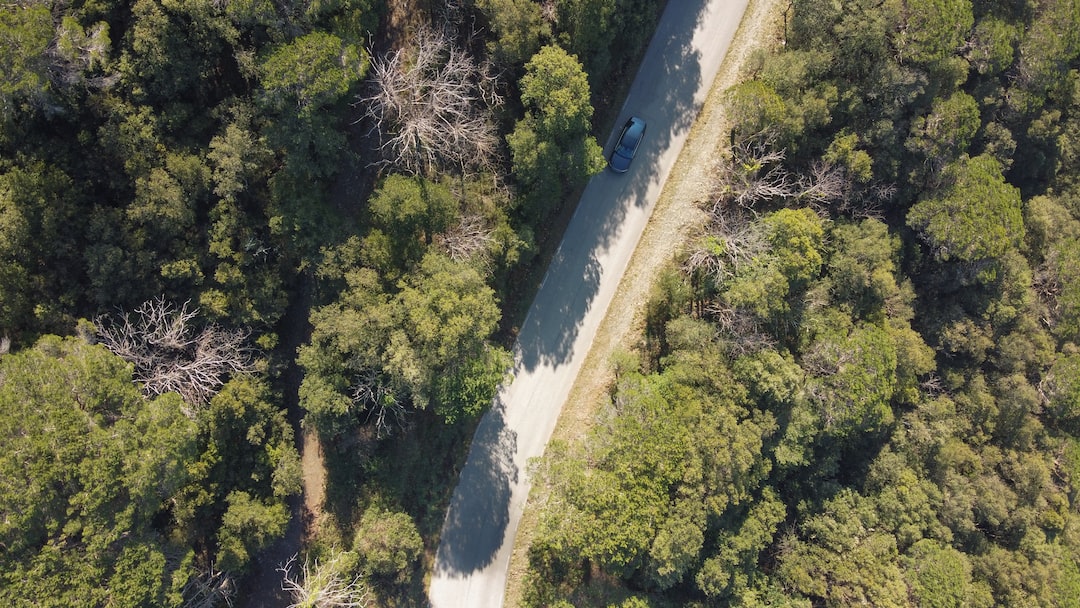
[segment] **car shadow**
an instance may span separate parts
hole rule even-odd
[[[585,189],[560,245],[549,265],[544,279],[518,335],[515,356],[521,368],[532,371],[539,365],[561,366],[570,360],[584,317],[591,308],[599,290],[602,274],[601,260],[619,235],[627,214],[635,208],[646,208],[650,201],[650,190],[661,186],[662,171],[658,164],[662,152],[670,148],[674,139],[688,132],[704,99],[695,99],[702,80],[699,64],[700,53],[693,46],[693,35],[704,14],[707,0],[690,0],[683,2],[669,2],[629,91],[627,99],[603,150],[609,154],[625,121],[633,114],[647,120],[647,131],[628,173],[618,175],[608,169],[593,177]]]

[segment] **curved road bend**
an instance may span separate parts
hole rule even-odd
[[[628,174],[618,175],[606,170],[590,180],[521,329],[515,348],[514,379],[501,388],[491,409],[480,422],[445,519],[429,591],[430,604],[436,608],[501,608],[511,552],[530,486],[527,469],[529,459],[542,455],[573,383],[665,181],[683,145],[743,15],[749,0],[669,0],[616,124],[620,127],[630,114],[647,120],[647,133]]]

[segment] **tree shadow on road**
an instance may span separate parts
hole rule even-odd
[[[584,318],[598,294],[602,275],[601,256],[610,249],[630,209],[647,207],[651,188],[661,186],[662,172],[658,162],[662,152],[670,148],[674,139],[688,132],[698,114],[700,99],[694,99],[702,82],[699,51],[693,46],[694,33],[704,15],[707,0],[689,0],[668,4],[605,149],[610,152],[626,119],[633,115],[642,116],[648,123],[647,133],[629,173],[618,176],[607,169],[590,180],[558,250],[551,261],[540,289],[519,333],[516,356],[520,366],[530,371],[541,365],[561,366],[569,361]]]
[[[481,421],[475,434],[466,465],[463,469],[443,526],[435,568],[436,572],[448,574],[453,577],[463,576],[482,569],[492,562],[502,542],[508,524],[512,485],[517,483],[519,474],[513,460],[517,445],[517,435],[507,428],[503,403],[497,402]]]

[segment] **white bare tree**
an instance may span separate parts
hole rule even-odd
[[[232,601],[236,594],[236,587],[231,575],[216,569],[212,564],[209,568],[199,572],[190,578],[181,591],[184,602],[181,608],[214,608],[223,605],[230,607],[234,606]]]
[[[373,420],[378,438],[391,434],[395,428],[404,430],[407,413],[404,404],[398,399],[396,391],[390,386],[384,377],[376,371],[371,369],[366,369],[358,375],[352,388],[351,397],[355,403],[366,409],[369,423]]]
[[[296,561],[296,555],[292,556],[284,565],[277,569],[283,574],[282,589],[289,594],[293,602],[288,608],[358,608],[370,605],[370,594],[359,575],[351,577],[342,571],[340,554],[321,565],[317,559],[312,563],[305,561],[297,573],[293,571]]]
[[[800,192],[798,180],[785,169],[782,163],[786,156],[786,150],[774,148],[770,138],[753,138],[740,141],[731,147],[731,155],[723,157],[717,166],[717,187],[710,210],[714,216],[724,212],[725,208],[733,205],[751,210],[758,203],[791,198]]]
[[[199,310],[189,310],[187,301],[179,309],[162,297],[144,303],[132,313],[123,313],[115,318],[104,316],[95,319],[95,327],[99,341],[109,350],[134,365],[134,379],[142,384],[146,393],[153,396],[176,391],[192,409],[204,406],[223,384],[229,375],[248,373],[253,369],[252,354],[247,342],[249,332],[242,330],[228,330],[213,325],[197,330],[193,321]]]
[[[684,263],[684,269],[687,273],[702,272],[719,284],[734,276],[740,268],[768,249],[764,227],[745,211],[733,210],[719,210],[711,216],[700,237],[694,241],[692,248],[687,259]]]
[[[492,243],[494,230],[487,219],[478,213],[466,213],[461,215],[459,222],[444,233],[437,236],[437,240],[449,257],[455,261],[463,261],[475,258],[476,256],[485,254]]]
[[[446,31],[423,26],[415,35],[414,41],[372,62],[372,93],[360,100],[382,140],[383,162],[412,173],[429,174],[439,167],[451,167],[464,173],[473,168],[491,168],[500,143],[490,110],[502,102],[495,90],[495,79],[488,65],[477,61],[462,49],[455,47]]]

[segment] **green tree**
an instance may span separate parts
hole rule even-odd
[[[868,501],[849,489],[845,489],[823,505],[820,512],[806,518],[802,525],[801,538],[789,537],[784,543],[788,549],[778,567],[778,578],[784,587],[829,605],[863,604],[900,608],[908,606],[908,590],[901,572],[897,548],[893,537],[876,529],[877,519]]]
[[[991,599],[972,583],[972,566],[964,554],[951,547],[943,545],[937,541],[926,539],[914,544],[904,556],[905,577],[908,581],[918,605],[935,608],[958,608],[962,606],[991,606]]]
[[[802,365],[813,377],[808,381],[811,398],[827,431],[840,438],[852,438],[864,433],[877,432],[894,420],[890,403],[896,383],[897,349],[887,330],[873,324],[863,324],[844,332],[834,333],[830,332],[818,337],[803,356]]]
[[[560,38],[561,46],[567,48],[578,57],[584,58],[586,70],[595,84],[604,80],[611,63],[612,43],[618,31],[618,23],[617,0],[557,0],[559,24],[564,33]]]
[[[261,83],[265,91],[267,104],[280,111],[294,113],[301,118],[310,117],[321,108],[335,102],[348,92],[353,85],[361,79],[366,71],[368,62],[366,54],[359,46],[349,43],[330,33],[315,31],[280,46],[264,59],[261,69]]]
[[[395,512],[373,505],[364,512],[355,533],[352,549],[359,554],[362,569],[370,575],[400,582],[408,579],[412,570],[417,564],[423,549],[423,541],[412,519],[407,513]]]
[[[515,67],[522,65],[540,48],[542,42],[551,36],[550,27],[541,14],[541,5],[531,0],[478,0],[477,7],[485,14],[497,39],[488,43],[488,47],[502,63]]]
[[[604,167],[603,151],[590,133],[593,111],[587,77],[576,57],[567,53],[561,47],[548,45],[542,48],[526,64],[526,73],[521,80],[522,101],[526,108],[526,114],[507,137],[513,158],[513,173],[528,201],[530,217],[541,218],[559,205],[566,188],[575,187]]]
[[[699,589],[709,597],[737,596],[745,592],[760,575],[757,568],[760,553],[772,543],[779,526],[786,517],[786,507],[772,489],[766,487],[760,499],[753,502],[746,516],[735,530],[721,533],[717,549],[703,564],[696,576],[696,582]]]
[[[787,109],[783,98],[769,85],[759,80],[748,80],[733,87],[725,92],[725,105],[731,118],[736,137],[742,139],[751,138],[781,127],[787,117]]]
[[[457,217],[458,203],[448,188],[421,177],[411,177],[395,174],[386,178],[368,201],[369,207],[377,232],[365,240],[366,254],[372,261],[386,260],[391,266],[375,265],[388,275],[407,270],[420,261],[426,248],[431,245],[435,235],[446,231]]]
[[[976,262],[1003,255],[1008,249],[1018,246],[1023,238],[1024,231],[1019,190],[1005,181],[999,163],[991,157],[983,155],[972,158],[962,157],[944,168],[942,186],[912,207],[907,216],[908,225],[920,231],[935,258],[942,261]]]
[[[940,61],[953,54],[959,52],[974,23],[973,9],[971,0],[900,0],[898,10],[901,18],[893,38],[893,43],[901,60],[909,59],[918,63],[929,63]]]
[[[46,51],[53,37],[52,17],[49,8],[43,5],[4,9],[0,14],[0,71],[3,75],[0,79],[0,116],[5,124],[12,119],[16,111],[28,106],[32,107],[39,104],[49,87],[48,66]]]
[[[930,114],[924,117],[916,118],[911,127],[911,134],[905,144],[908,149],[920,155],[936,169],[944,167],[946,163],[966,152],[980,126],[979,106],[975,99],[966,93],[959,91],[946,98],[936,98],[933,103]]]
[[[1080,289],[1080,273],[1077,265],[1080,260],[1080,238],[1065,238],[1052,246],[1048,255],[1047,265],[1053,279],[1060,287],[1054,302],[1053,316],[1055,323],[1053,329],[1059,336],[1074,340],[1080,336]]]
[[[289,519],[288,511],[283,503],[263,501],[243,491],[233,491],[226,498],[227,506],[218,535],[218,567],[225,571],[240,573],[246,571],[253,556],[284,535]]]
[[[489,404],[506,367],[491,373],[483,366],[478,369],[472,367],[473,362],[484,359],[489,348],[486,340],[496,328],[500,315],[493,290],[485,285],[482,277],[475,269],[437,254],[427,254],[416,273],[405,278],[398,300],[401,310],[400,324],[391,335],[387,353],[387,371],[407,385],[415,406],[423,408],[434,400],[439,412],[449,421],[476,413]],[[440,384],[457,378],[466,385],[469,377],[484,381],[483,389],[461,394],[439,390]],[[496,363],[508,363],[508,358],[498,356]]]
[[[166,564],[162,553],[185,549],[169,545],[168,505],[189,477],[188,467],[195,459],[196,425],[185,416],[178,396],[169,394],[148,402],[131,379],[131,367],[101,347],[76,339],[45,336],[31,349],[0,357],[0,432],[7,447],[0,456],[0,538],[6,550],[0,559],[4,572],[0,595],[9,604],[106,606],[111,596],[127,598],[133,606],[158,605],[174,575],[185,581],[190,572],[178,571],[182,564]]]

